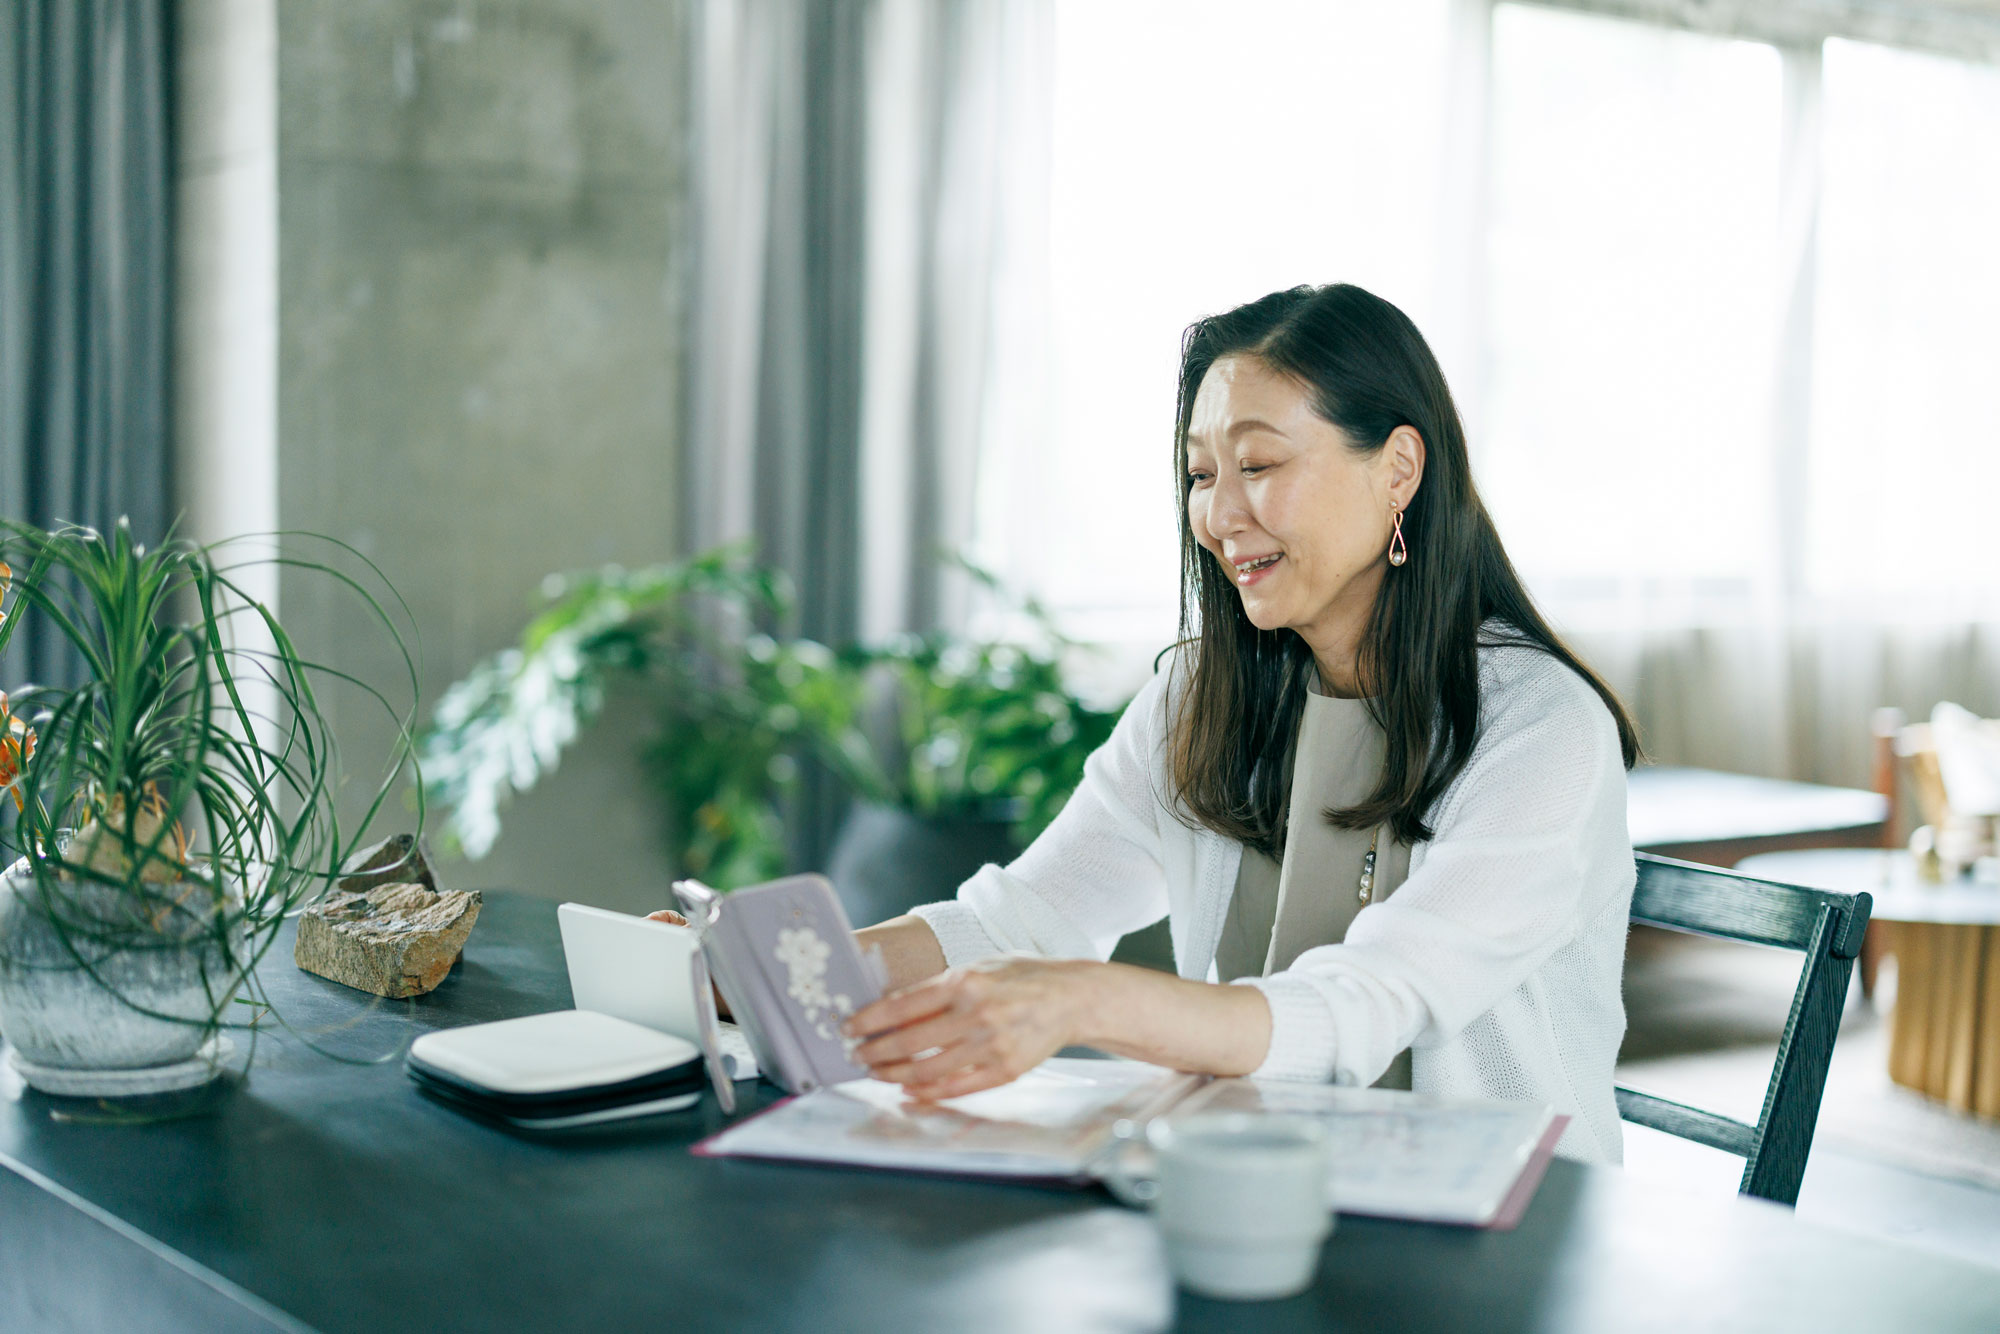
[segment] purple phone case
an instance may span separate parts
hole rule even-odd
[[[838,1028],[843,1019],[879,997],[882,985],[863,959],[833,888],[822,875],[801,875],[736,890],[726,896],[714,924],[715,944],[729,954],[727,971],[748,994],[743,998],[750,1012],[736,1017],[747,1026],[761,1030],[759,1045],[779,1066],[769,1072],[778,1083],[794,1092],[865,1076],[867,1072],[849,1056],[853,1043]]]

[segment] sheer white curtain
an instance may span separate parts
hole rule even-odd
[[[1984,517],[2000,490],[2000,408],[1985,383],[2000,360],[2000,180],[1989,147],[2000,140],[2000,68],[1973,61],[1785,32],[1787,45],[1518,4],[1430,0],[1404,5],[1263,0],[1227,7],[1102,1],[1055,11],[1042,380],[1008,381],[1046,412],[1040,431],[988,432],[981,447],[978,534],[981,554],[1067,617],[1075,634],[1123,647],[1118,674],[1135,681],[1172,632],[1175,521],[1168,463],[1177,337],[1194,317],[1297,282],[1358,281],[1405,307],[1434,342],[1468,418],[1476,473],[1518,563],[1547,611],[1632,703],[1655,759],[1831,781],[1866,781],[1869,713],[1883,703],[1924,714],[1941,697],[2000,713],[2000,590]]]
[[[1985,148],[2000,129],[2000,74],[1992,66],[1836,40],[1805,51],[1503,5],[1494,25],[1493,401],[1479,462],[1505,536],[1550,611],[1632,704],[1654,759],[1829,781],[1866,782],[1870,711],[1888,703],[1922,716],[1941,698],[2000,712],[2000,578],[1986,544],[2000,417],[1979,367],[2000,363],[2000,331],[1978,315],[2000,297],[2000,189]],[[1589,118],[1567,93],[1591,85]],[[1561,486],[1563,468],[1590,480]]]
[[[1170,452],[1179,338],[1190,321],[1278,287],[1344,277],[1392,294],[1431,330],[1463,319],[1464,308],[1439,287],[1447,122],[1454,108],[1448,0],[1388,5],[1297,0],[1096,0],[1053,8],[1048,153],[1041,194],[1016,209],[1043,208],[1041,225],[1021,221],[1007,289],[1013,302],[995,408],[981,442],[975,532],[977,557],[1041,598],[1077,634],[1115,650],[1105,668],[1107,691],[1134,687],[1174,631],[1177,604],[1176,495]]]

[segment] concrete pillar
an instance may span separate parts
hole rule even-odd
[[[680,409],[681,228],[689,4],[674,0],[184,0],[181,443],[190,520],[202,536],[269,528],[318,532],[350,544],[379,565],[410,605],[426,715],[446,686],[519,633],[546,573],[616,561],[637,566],[674,553]],[[642,703],[618,700],[604,733],[507,814],[506,833],[487,861],[445,868],[455,886],[506,884],[617,907],[652,907],[668,894],[656,804],[636,752],[646,722]],[[322,579],[286,573],[278,590],[284,621],[303,650],[394,694],[402,663],[359,604]],[[352,817],[394,725],[359,692],[330,686],[327,698],[354,781],[345,796]],[[383,832],[409,822],[394,799]],[[311,545],[287,539],[288,554],[314,556]]]

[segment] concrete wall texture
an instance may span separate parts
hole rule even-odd
[[[375,560],[407,600],[420,636],[425,715],[451,681],[517,635],[546,573],[615,561],[636,566],[673,555],[678,428],[689,6],[681,0],[282,0],[277,6],[278,342],[278,505],[283,528],[334,535]],[[504,885],[631,910],[669,901],[658,816],[632,745],[646,724],[643,702],[626,697],[550,780],[508,808],[502,840],[484,861],[444,869],[456,887]],[[319,580],[286,574],[280,614],[298,641],[373,684],[394,683],[399,664],[360,607]],[[357,693],[333,696],[342,746],[357,770],[384,753],[391,731]],[[397,808],[383,832],[407,821]]]

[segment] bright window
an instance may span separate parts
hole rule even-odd
[[[1397,301],[1422,324],[1431,313],[1444,116],[1446,0],[1391,5],[1317,0],[1096,0],[1056,6],[1050,186],[1050,346],[1045,422],[1035,438],[992,441],[982,462],[978,553],[1036,592],[1087,638],[1159,648],[1174,632],[1178,590],[1177,501],[1171,454],[1180,335],[1195,318],[1299,282],[1355,281]]]
[[[1008,412],[981,455],[977,556],[1041,597],[1082,637],[1151,651],[1172,636],[1177,583],[1170,443],[1179,337],[1196,317],[1299,282],[1357,281],[1402,306],[1432,340],[1467,412],[1475,472],[1517,565],[1560,623],[1680,625],[1854,614],[1857,594],[1912,609],[1915,592],[1994,598],[1989,514],[2000,491],[2000,245],[2000,69],[1833,40],[1820,54],[1517,3],[1492,7],[1485,101],[1466,95],[1464,4],[1097,0],[1056,6],[1043,305],[1012,337],[1033,342],[1035,374],[999,385]]]
[[[1496,11],[1492,51],[1489,404],[1474,466],[1511,555],[1541,596],[1560,602],[1632,581],[1723,584],[1748,578],[1768,554],[1757,544],[1771,503],[1772,331],[1776,295],[1781,71],[1776,51],[1766,46],[1515,5]]]
[[[2000,565],[1993,538],[2000,495],[2000,133],[2000,69],[1853,43],[1829,40],[1824,53],[1825,147],[1815,341],[1807,572],[1816,593],[1959,593],[1994,588]]]

